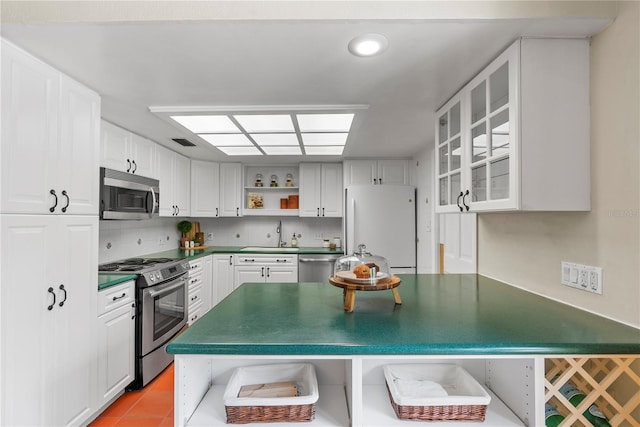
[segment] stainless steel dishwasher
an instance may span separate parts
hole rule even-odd
[[[333,275],[334,262],[342,255],[336,254],[298,254],[298,282],[328,282],[329,278]]]

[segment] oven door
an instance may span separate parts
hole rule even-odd
[[[140,289],[142,310],[141,329],[141,356],[146,355],[164,344],[183,328],[187,321],[187,276],[185,275],[179,278],[151,287]]]

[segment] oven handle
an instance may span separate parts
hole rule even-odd
[[[151,298],[155,298],[155,297],[170,293],[172,291],[180,287],[185,285],[186,279],[187,278],[182,278],[178,279],[178,283],[172,285],[161,288],[163,289],[157,290],[151,290],[153,289],[148,290],[148,294]]]

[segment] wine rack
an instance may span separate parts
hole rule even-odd
[[[591,423],[583,416],[583,412],[595,403],[613,427],[636,427],[640,425],[640,357],[636,356],[615,355],[608,355],[604,357],[585,357],[545,359],[545,402],[553,404],[565,418],[559,426],[566,427],[592,427]],[[569,381],[587,396],[576,408],[559,392],[560,387]]]

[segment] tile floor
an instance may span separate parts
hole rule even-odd
[[[89,425],[89,427],[163,427],[174,426],[173,417],[174,365],[172,364],[155,379],[140,391],[126,392],[112,404]]]

